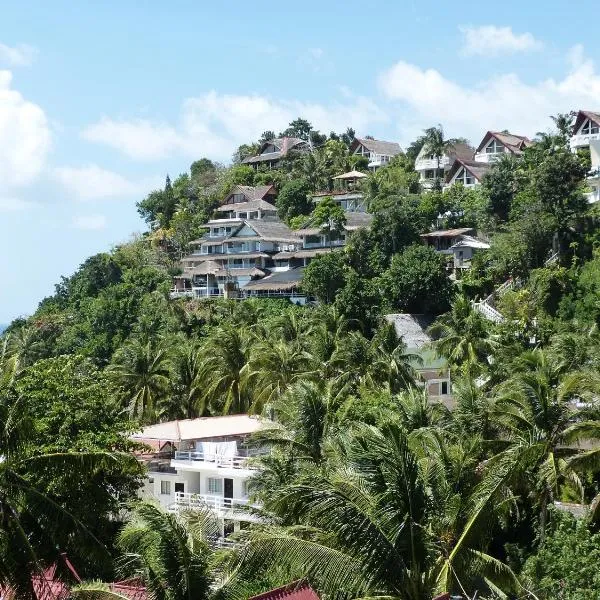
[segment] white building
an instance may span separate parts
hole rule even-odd
[[[590,111],[580,110],[577,114],[573,128],[573,134],[570,141],[570,146],[574,151],[580,148],[584,148],[589,147],[591,141],[600,141],[600,113]]]
[[[588,188],[587,196],[588,202],[593,203],[600,201],[600,113],[582,110],[578,112],[573,129],[573,134],[570,141],[571,149],[575,152],[580,149],[589,148],[591,163],[591,169],[588,175],[586,183]]]
[[[248,481],[256,472],[251,458],[261,451],[248,445],[248,438],[263,426],[263,421],[246,414],[172,421],[149,426],[133,436],[133,439],[151,446],[154,450],[151,454],[141,457],[149,470],[141,495],[155,500],[167,510],[211,508],[217,518],[221,529],[221,543],[228,533],[239,530],[243,523],[257,520],[251,509],[248,492]]]
[[[355,138],[350,147],[350,152],[356,155],[367,157],[369,162],[368,167],[374,170],[389,163],[393,157],[402,153],[402,149],[398,143],[378,140],[367,138]]]
[[[496,161],[504,154],[521,155],[525,148],[532,145],[531,140],[525,136],[517,135],[507,132],[498,132],[488,131],[475,151],[474,161],[480,163],[490,163]]]
[[[478,162],[471,160],[467,160],[456,158],[452,166],[446,176],[446,181],[444,189],[456,183],[461,183],[464,187],[469,188],[481,185],[483,178],[492,166],[486,162]]]
[[[426,151],[425,145],[419,153],[415,162],[415,170],[420,174],[420,185],[425,189],[431,189],[436,181],[444,182],[449,171],[457,158],[469,161],[473,160],[474,150],[469,144],[459,143],[448,148],[442,157],[438,157]]]

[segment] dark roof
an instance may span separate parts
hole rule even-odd
[[[261,147],[258,155],[244,159],[241,163],[253,163],[276,160],[286,155],[291,150],[308,149],[308,143],[303,139],[291,137],[282,137],[264,142]],[[264,153],[262,151],[272,144],[278,150],[274,152]]]
[[[600,125],[600,113],[589,111],[584,110],[580,110],[577,115],[573,128],[573,131],[576,133],[586,119],[589,119]]]
[[[395,156],[401,153],[402,149],[398,143],[364,138],[355,138],[350,149],[353,153],[361,144],[371,152],[382,155]]]
[[[458,158],[456,158],[446,177],[446,182],[449,183],[461,167],[463,167],[468,171],[480,182],[492,166],[490,163],[479,162],[472,160],[465,160]]]
[[[281,587],[250,598],[248,600],[319,600],[319,597],[306,581],[300,580]]]
[[[254,267],[255,268],[235,269],[221,269],[215,272],[215,276],[219,277],[234,276],[253,276],[262,277],[266,274],[265,271]]]
[[[468,144],[464,143],[455,143],[450,150],[448,154],[450,157],[463,159],[464,160],[472,160],[475,152],[474,148]]]
[[[302,279],[303,270],[302,266],[284,271],[274,273],[262,279],[251,281],[243,287],[244,290],[290,290],[298,287]]]
[[[491,138],[495,138],[511,152],[517,154],[521,153],[525,147],[532,145],[531,140],[527,137],[509,133],[488,131],[481,142],[476,151],[478,153],[488,144]]]
[[[426,238],[451,238],[456,237],[462,235],[468,235],[474,233],[475,230],[472,228],[454,228],[456,229],[439,230],[423,234],[419,237]]]

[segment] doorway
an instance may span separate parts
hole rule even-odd
[[[233,490],[233,479],[228,478],[224,478],[224,502],[225,506],[232,506]]]

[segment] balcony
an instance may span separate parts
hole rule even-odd
[[[448,156],[444,156],[440,158],[439,167],[437,158],[425,158],[417,159],[415,163],[415,171],[434,170],[438,168],[442,169],[450,164],[450,160]]]
[[[176,510],[201,510],[207,508],[216,512],[223,517],[251,521],[258,521],[259,519],[256,515],[252,514],[252,509],[257,509],[261,507],[255,504],[251,504],[248,498],[226,498],[222,496],[198,494],[185,492],[175,492],[175,502],[173,508]]]
[[[571,149],[589,146],[590,141],[594,141],[600,140],[600,133],[593,133],[591,134],[585,134],[575,135],[571,137],[570,142]]]
[[[194,290],[180,290],[174,289],[169,292],[169,297],[172,299],[187,297],[191,298],[195,297],[195,293]]]
[[[231,456],[227,456],[215,454],[206,454],[201,451],[176,451],[174,457],[174,461],[184,461],[192,464],[200,462],[208,463],[219,468],[247,469],[252,467],[248,467],[248,460],[249,456],[237,455]]]

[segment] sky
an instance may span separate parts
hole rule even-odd
[[[227,164],[237,145],[257,139],[264,130],[281,130],[298,115],[325,133],[353,127],[358,134],[408,144],[426,128],[441,122],[448,137],[464,136],[476,145],[488,130],[504,130],[528,136],[551,129],[550,115],[573,109],[600,110],[600,37],[586,27],[597,13],[597,2],[546,0],[454,3],[382,0],[376,3],[304,0],[300,2],[149,0],[104,0],[100,2],[75,2],[64,0],[1,0],[0,5],[0,219],[3,251],[0,260],[0,323],[31,313],[62,277],[70,275],[89,255],[107,250],[145,229],[134,204],[163,182],[167,172],[174,178],[202,156]]]

